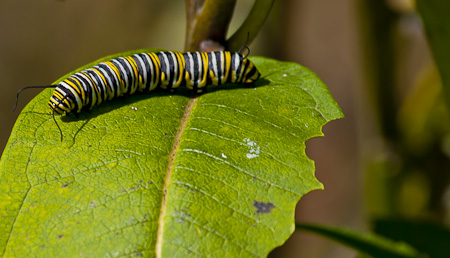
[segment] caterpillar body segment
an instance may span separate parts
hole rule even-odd
[[[130,95],[136,92],[149,92],[158,87],[165,89],[174,89],[180,86],[185,86],[189,89],[199,91],[208,85],[221,85],[225,83],[252,84],[260,78],[260,73],[252,62],[239,53],[234,53],[226,51],[204,52],[190,52],[184,53],[168,51],[156,53],[142,53],[116,58],[96,65],[80,72],[73,74],[55,86],[55,90],[49,101],[50,108],[57,114],[70,113],[78,113],[85,109],[90,109],[102,102],[126,95]]]

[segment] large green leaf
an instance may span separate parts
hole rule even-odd
[[[373,233],[364,233],[351,230],[327,226],[310,224],[296,224],[296,229],[315,233],[341,243],[358,251],[366,256],[372,257],[395,258],[403,258],[424,257],[428,257],[425,255],[420,253],[411,246],[403,242],[394,242],[394,241]]]
[[[127,97],[103,104],[77,118],[70,116],[56,118],[64,134],[64,142],[60,141],[59,132],[49,112],[47,102],[52,90],[45,90],[29,103],[19,116],[0,163],[0,252],[5,257],[46,257],[54,255],[98,257],[135,255],[148,257],[161,254],[166,257],[190,255],[205,256],[264,256],[275,247],[281,245],[294,230],[294,210],[299,198],[311,190],[323,188],[314,176],[314,164],[305,154],[305,140],[322,135],[321,128],[328,121],[342,117],[342,113],[325,86],[315,74],[299,65],[254,56],[253,60],[264,76],[253,89],[237,85],[226,85],[212,89],[206,94],[196,97],[185,91],[177,94],[158,92]]]
[[[448,14],[450,11],[450,1],[446,0],[417,0],[417,7],[423,21],[427,33],[431,48],[442,79],[445,96],[447,102],[447,106],[450,106],[450,47],[449,49],[450,41],[450,21],[448,18]]]

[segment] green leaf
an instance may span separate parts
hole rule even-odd
[[[417,7],[423,21],[434,57],[442,79],[445,96],[447,102],[447,106],[450,106],[450,51],[449,47],[450,43],[450,21],[448,18],[448,14],[450,11],[450,1],[446,0],[417,0]]]
[[[435,258],[442,257],[450,257],[450,229],[439,224],[432,222],[415,220],[397,219],[384,218],[375,220],[374,227],[375,232],[376,232],[392,239],[399,240],[399,239],[413,246],[422,252],[427,253],[431,257]]]
[[[405,98],[400,108],[398,123],[402,140],[406,146],[407,150],[417,156],[421,156],[431,152],[433,147],[444,138],[449,131],[450,127],[449,115],[444,101],[441,82],[436,66],[432,65],[421,71],[417,77],[411,91]],[[414,202],[417,202],[416,198],[412,198]]]
[[[339,242],[356,250],[364,254],[374,257],[395,258],[418,257],[424,257],[412,247],[405,243],[400,242],[396,242],[372,233],[362,233],[346,229],[325,226],[321,225],[301,224],[296,224],[296,229],[315,233]]]
[[[251,58],[264,76],[253,89],[238,85],[226,85],[211,88],[209,92],[195,98],[187,90],[174,94],[155,92],[122,98],[106,103],[80,115],[78,119],[71,115],[56,119],[65,135],[62,144],[58,130],[50,114],[47,102],[53,90],[45,90],[29,103],[19,116],[0,162],[0,252],[5,257],[45,257],[58,255],[95,257],[132,255],[149,257],[161,254],[165,257],[192,255],[214,257],[232,254],[236,256],[264,256],[275,247],[284,243],[294,230],[294,213],[296,204],[302,195],[323,187],[314,176],[314,164],[305,154],[305,140],[322,135],[321,127],[329,121],[343,116],[325,86],[315,74],[300,65],[258,57]]]

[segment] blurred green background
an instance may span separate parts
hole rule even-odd
[[[358,0],[283,0],[276,2],[269,18],[256,39],[250,46],[252,55],[262,55],[282,60],[297,62],[313,70],[328,86],[332,94],[341,107],[346,117],[338,121],[334,121],[324,127],[325,137],[310,140],[307,144],[307,155],[316,162],[316,176],[325,185],[325,190],[311,192],[298,203],[296,221],[317,223],[368,230],[369,226],[366,221],[365,182],[363,157],[379,148],[380,143],[374,132],[376,127],[366,90],[366,79],[363,66],[365,61],[360,19],[361,12],[358,7]],[[43,0],[0,0],[0,85],[2,92],[0,96],[0,152],[4,148],[17,116],[27,102],[37,94],[39,90],[30,90],[22,93],[16,113],[10,112],[15,102],[17,90],[25,86],[49,84],[65,74],[100,57],[119,52],[142,48],[160,48],[183,51],[185,32],[185,3],[181,0],[158,1],[148,0]],[[402,45],[399,59],[402,63],[396,71],[398,75],[399,94],[404,95],[420,71],[432,63],[419,17],[409,11],[409,1],[391,1],[392,9],[404,13],[398,24],[398,44]],[[308,234],[295,232],[285,245],[272,253],[271,257],[353,257],[355,252],[327,240]],[[253,4],[253,0],[238,0],[230,31],[230,35],[244,19]],[[370,41],[367,46],[378,44]]]

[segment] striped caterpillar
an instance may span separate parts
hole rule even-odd
[[[199,94],[209,85],[221,85],[226,83],[245,84],[252,84],[259,79],[260,73],[250,60],[239,52],[220,51],[210,52],[182,52],[162,51],[157,53],[141,53],[112,59],[71,75],[56,85],[38,86],[31,86],[20,89],[17,94],[16,104],[13,110],[16,108],[19,94],[22,90],[32,88],[55,88],[53,93],[48,103],[50,107],[56,124],[61,133],[62,142],[62,132],[53,114],[78,113],[84,110],[89,110],[107,100],[112,100],[118,97],[132,94],[136,92],[149,92],[158,87],[171,90],[183,85]]]

